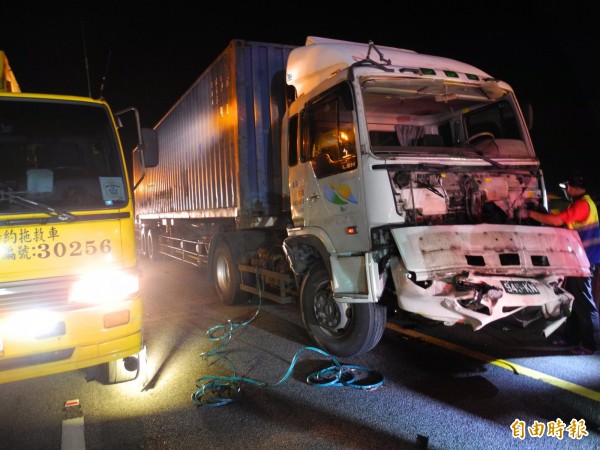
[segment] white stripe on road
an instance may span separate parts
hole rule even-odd
[[[84,420],[82,416],[77,418],[67,419],[63,420],[62,429],[62,441],[61,450],[85,450],[84,427]]]

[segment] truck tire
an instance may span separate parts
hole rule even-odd
[[[305,327],[311,339],[327,352],[338,357],[349,357],[361,355],[369,351],[377,345],[383,334],[387,318],[387,311],[385,307],[374,303],[338,303],[334,301],[328,269],[320,262],[312,267],[303,281],[300,296],[301,315]]]
[[[147,234],[146,230],[141,230],[140,233],[140,256],[144,258],[148,258],[147,238]]]
[[[156,236],[156,239],[152,230],[148,230],[145,237],[147,258],[152,261],[156,261],[160,260],[160,254],[157,240],[158,236]]]
[[[238,263],[237,259],[229,244],[224,238],[217,242],[212,261],[212,277],[218,296],[225,305],[232,305],[240,303],[248,297],[247,293],[241,290],[241,282],[240,273],[237,267]]]

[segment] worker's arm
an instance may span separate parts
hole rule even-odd
[[[590,214],[589,204],[583,199],[579,199],[573,203],[565,210],[558,214],[544,213],[533,210],[528,210],[528,217],[542,223],[547,225],[560,226],[571,224],[575,222],[584,222]]]
[[[539,211],[529,210],[528,213],[528,217],[546,225],[559,226],[563,226],[565,223],[562,218],[558,215],[538,212]]]

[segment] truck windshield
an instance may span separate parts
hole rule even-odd
[[[369,77],[361,81],[362,92],[367,118],[371,148],[374,154],[439,154],[444,155],[460,153],[465,156],[496,158],[530,158],[534,154],[526,142],[515,109],[514,98],[508,91],[501,88],[497,82],[491,81],[480,85],[429,79],[392,79]]]
[[[101,105],[66,101],[62,102],[45,100],[33,101],[29,98],[26,102],[12,97],[0,97],[0,215],[50,211],[70,211],[117,207],[123,206],[127,201],[125,178],[116,139],[107,110]]]

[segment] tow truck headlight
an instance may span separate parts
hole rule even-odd
[[[101,304],[106,303],[113,303],[123,301],[136,295],[139,290],[139,276],[137,272],[112,270],[110,271],[100,271],[86,274],[77,281],[72,284],[69,295],[69,301],[73,303]]]
[[[8,316],[0,326],[0,336],[7,336],[18,339],[39,339],[61,335],[65,333],[65,325],[61,317],[57,313],[46,310],[29,310],[15,313]]]

